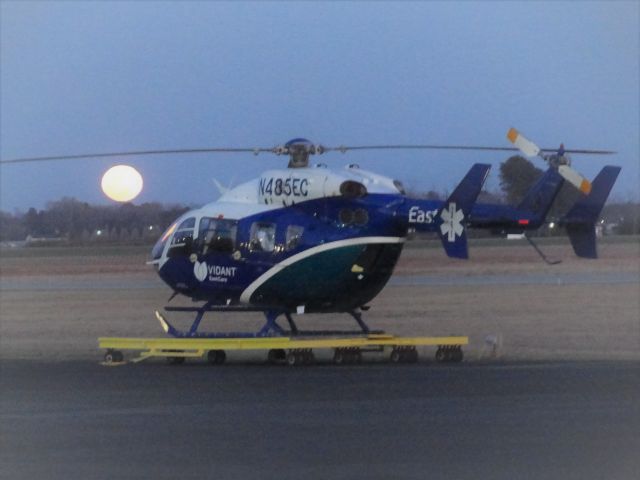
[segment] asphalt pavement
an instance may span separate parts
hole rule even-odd
[[[217,367],[195,362],[173,367],[159,361],[108,368],[91,361],[58,362],[3,360],[0,364],[0,479],[118,479],[141,478],[168,479],[410,478],[421,479],[633,479],[640,471],[640,362],[590,362],[464,363],[457,365],[439,365],[428,362],[411,365],[370,364],[343,366],[290,367],[241,362]]]

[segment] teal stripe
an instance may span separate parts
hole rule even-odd
[[[267,303],[284,301],[294,303],[298,300],[302,301],[311,298],[321,302],[323,298],[329,299],[334,297],[337,292],[343,292],[357,275],[351,271],[358,258],[366,247],[366,245],[358,245],[342,247],[318,253],[286,267],[268,280],[255,291],[251,297],[251,302]]]

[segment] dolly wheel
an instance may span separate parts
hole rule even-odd
[[[104,362],[108,364],[120,362],[122,362],[124,359],[122,352],[115,350],[107,350],[107,351],[104,356]]]
[[[268,352],[268,359],[269,363],[274,364],[278,362],[279,358],[279,357],[278,353],[276,349],[270,349]]]
[[[360,350],[359,349],[355,352],[354,353],[354,363],[359,364],[363,363],[362,362],[362,354]]]
[[[286,353],[284,349],[270,349],[268,353],[268,361],[273,364],[275,364],[286,360]]]
[[[401,351],[395,348],[391,351],[390,360],[392,363],[398,363],[401,361],[402,357]]]
[[[224,364],[226,360],[226,352],[223,350],[218,350],[216,354],[216,359],[218,364]]]
[[[298,364],[299,364],[300,360],[298,352],[291,351],[287,353],[286,358],[286,363],[290,366],[294,366]]]
[[[418,352],[414,347],[407,352],[407,356],[406,361],[409,363],[417,363],[419,358]]]
[[[438,362],[442,362],[446,361],[448,356],[446,351],[443,347],[439,347],[436,352],[435,357],[436,361]]]
[[[226,354],[224,350],[212,350],[207,353],[207,359],[210,364],[215,365],[220,365],[226,362]]]
[[[304,365],[311,365],[315,363],[315,357],[312,351],[311,350],[304,352],[303,361]]]
[[[457,362],[457,363],[462,362],[464,355],[461,347],[457,347],[454,352],[452,361]]]
[[[345,363],[345,357],[344,352],[340,349],[336,349],[334,353],[333,362],[337,365],[341,365]]]

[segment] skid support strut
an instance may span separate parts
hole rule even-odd
[[[195,313],[195,318],[188,330],[179,330],[169,323],[162,313],[155,311],[156,317],[167,334],[176,338],[251,338],[285,336],[327,336],[346,335],[359,336],[373,334],[385,334],[380,330],[371,330],[364,321],[360,309],[353,310],[346,312],[353,317],[359,326],[358,330],[319,330],[301,331],[296,324],[290,312],[286,310],[276,309],[268,309],[250,308],[233,306],[229,307],[222,307],[211,302],[208,302],[199,307],[180,307],[168,306],[164,308],[168,312],[188,312]],[[206,312],[262,312],[265,316],[265,324],[256,332],[200,332],[199,328]],[[276,321],[282,314],[288,323],[289,330],[285,330]]]
[[[292,335],[296,335],[300,332],[299,331],[290,313],[289,312],[285,312],[284,314],[291,329],[291,333]]]
[[[208,301],[202,308],[197,311],[196,317],[193,322],[191,328],[189,329],[188,336],[191,337],[197,336],[197,331],[204,314],[211,306]]]
[[[165,332],[171,336],[177,338],[252,338],[261,337],[284,336],[287,334],[276,322],[277,318],[284,313],[292,326],[292,331],[298,332],[289,314],[276,310],[267,310],[269,311],[256,310],[226,309],[226,311],[260,311],[264,313],[266,321],[263,327],[258,332],[199,332],[198,330],[205,313],[210,312],[222,311],[208,301],[203,306],[198,308],[188,307],[165,307],[165,310],[177,312],[193,312],[197,315],[188,331],[182,331],[177,329],[167,321],[167,319],[158,311],[155,312],[157,318]]]
[[[356,310],[353,310],[349,312],[349,313],[356,321],[362,330],[363,333],[367,334],[371,333],[369,328],[362,318],[362,314],[361,312]]]
[[[265,311],[264,314],[266,318],[266,323],[256,335],[258,337],[283,336],[287,333],[277,324],[276,320],[281,314],[281,312],[275,311]],[[287,318],[291,323],[290,316],[287,314]]]

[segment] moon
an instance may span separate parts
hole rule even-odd
[[[141,174],[134,168],[128,165],[116,165],[106,171],[102,178],[101,185],[103,191],[107,197],[118,202],[127,202],[133,200],[141,192],[143,185],[143,180]]]

